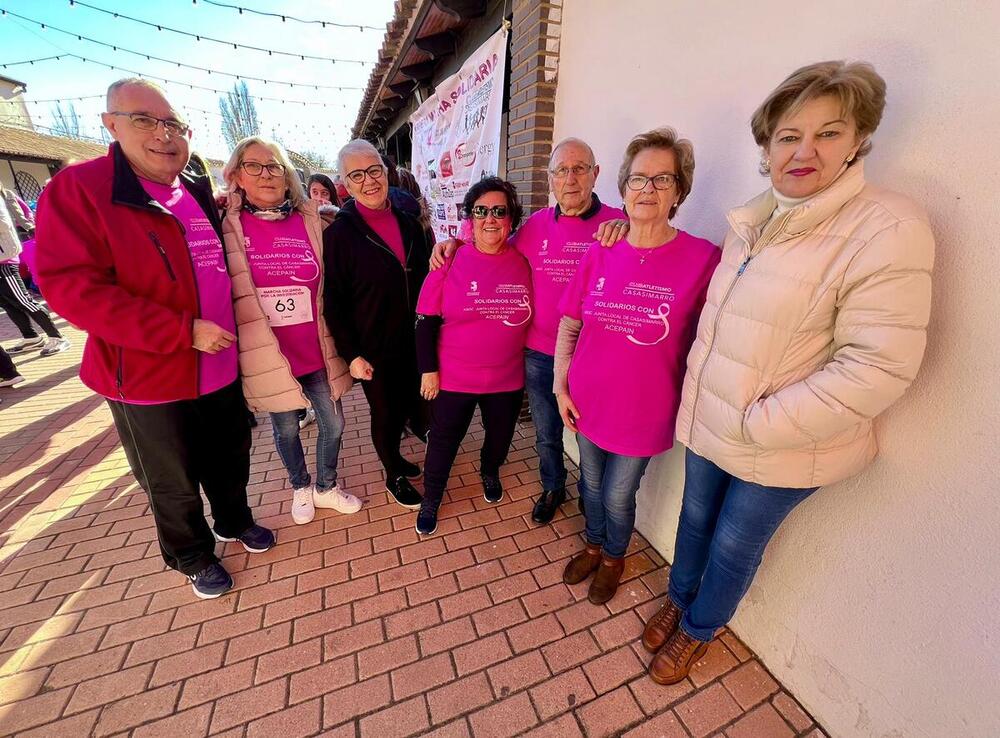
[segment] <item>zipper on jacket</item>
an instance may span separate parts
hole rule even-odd
[[[394,252],[387,246],[374,239],[370,236],[366,235],[367,239],[391,255],[394,262],[400,263],[403,273],[404,290],[406,295],[407,307],[409,310],[410,301],[410,297],[407,273],[408,269],[407,265],[403,262],[399,262],[398,258]],[[405,251],[405,244],[404,246],[404,257],[408,260],[409,256]]]
[[[149,231],[148,235],[150,239],[161,258],[169,276],[172,281],[176,281],[176,276],[168,258],[167,254],[158,237],[154,231]]]
[[[116,385],[119,398],[123,400],[125,399],[122,388],[123,382],[123,348],[118,345],[118,361],[116,373]]]

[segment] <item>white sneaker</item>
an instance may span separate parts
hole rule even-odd
[[[341,490],[337,484],[332,488],[324,492],[314,491],[313,498],[313,503],[316,508],[328,509],[332,509],[343,514],[352,514],[358,512],[362,507],[362,503],[360,499]]]
[[[316,417],[315,409],[312,407],[306,408],[306,415],[299,420],[299,425],[300,429],[303,429],[315,421]]]
[[[50,356],[68,349],[71,344],[66,338],[49,338],[46,342],[40,353],[41,356]]]
[[[0,380],[0,387],[12,387],[20,383],[25,381],[25,377],[20,375],[16,375],[12,378],[3,380]]]
[[[293,501],[291,513],[294,522],[299,525],[307,524],[313,520],[315,515],[315,508],[313,502],[314,487],[311,485],[306,487],[295,489],[293,491]]]
[[[8,354],[16,354],[24,351],[42,348],[46,343],[46,338],[43,336],[37,336],[34,338],[26,339],[22,338],[15,344],[6,349]]]

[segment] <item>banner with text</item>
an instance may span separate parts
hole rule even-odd
[[[437,240],[458,235],[462,199],[471,184],[485,176],[498,174],[507,38],[507,29],[503,27],[471,55],[458,72],[438,85],[434,93],[409,118],[412,125],[412,165],[415,176],[429,204],[432,229]]]

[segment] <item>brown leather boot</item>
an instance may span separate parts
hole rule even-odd
[[[663,685],[670,685],[682,681],[688,674],[693,664],[707,651],[709,644],[692,638],[679,627],[666,643],[654,657],[649,667],[649,675],[654,682]]]
[[[592,604],[603,604],[611,600],[617,590],[624,568],[624,557],[611,557],[604,555],[601,560],[600,565],[589,589],[588,598]]]
[[[677,629],[679,623],[683,613],[668,597],[666,601],[659,611],[650,618],[644,629],[642,637],[642,645],[649,653],[656,653]]]
[[[574,585],[585,580],[599,565],[601,561],[601,547],[587,543],[584,550],[569,561],[564,571],[563,578],[564,583]]]

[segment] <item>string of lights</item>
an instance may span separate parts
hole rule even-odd
[[[240,80],[260,82],[266,84],[286,85],[290,87],[311,88],[317,90],[325,89],[342,91],[349,90],[363,90],[361,86],[324,85],[288,82],[226,72],[187,64],[171,60],[109,44],[78,36],[78,38],[100,44],[114,50],[145,57],[147,61],[153,60],[175,65],[180,68],[186,68],[205,72],[210,75],[214,74],[231,77]],[[2,63],[0,67],[5,68],[23,65],[33,65],[37,63],[61,59],[65,57],[70,57],[86,61],[92,61],[69,51],[64,54],[34,59]]]
[[[276,13],[257,10],[245,7],[212,0],[201,0],[206,4],[219,7],[237,10],[241,16],[245,13],[276,18],[280,18],[282,22],[293,21],[305,24],[317,24],[325,28],[329,26],[352,29],[356,28],[362,31],[368,30],[383,31],[384,29],[373,26],[360,24],[350,24],[325,20],[316,20],[299,18],[285,13]],[[73,0],[69,3],[73,6]],[[198,0],[194,0],[195,5]]]
[[[242,49],[264,53],[270,56],[276,55],[297,58],[304,61],[310,60],[336,63],[339,59],[270,49],[225,40],[201,34],[194,33],[133,17],[116,11],[112,11],[92,5],[81,0],[71,0],[70,7],[79,6],[114,17],[116,19],[126,20],[162,31],[170,32],[200,41],[206,41],[223,45],[236,49]],[[8,14],[23,19],[23,17],[0,7],[0,16]],[[365,65],[370,62],[359,61],[355,63]],[[48,24],[40,24],[45,28]]]

